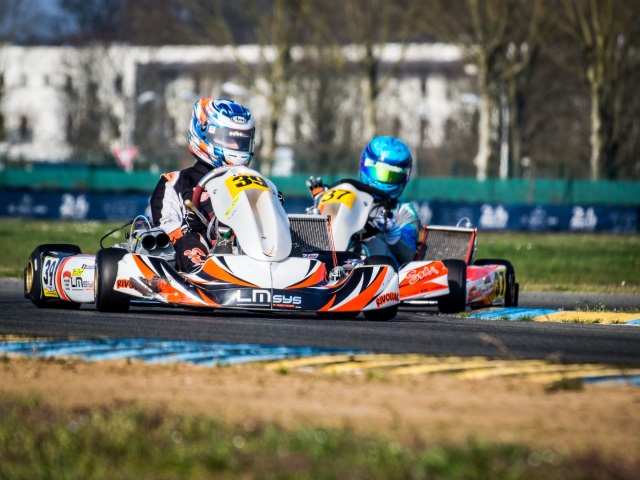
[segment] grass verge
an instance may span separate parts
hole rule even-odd
[[[518,280],[523,290],[561,291],[578,291],[610,293],[640,293],[640,235],[616,235],[610,234],[487,232],[480,231],[478,235],[478,246],[475,258],[501,258],[509,260],[514,266]],[[38,245],[46,243],[75,243],[86,253],[95,254],[99,248],[100,237],[121,224],[116,223],[24,220],[20,219],[0,219],[0,249],[3,253],[0,262],[0,277],[20,277],[32,250]],[[126,228],[105,241],[106,247],[123,241]]]
[[[148,411],[133,403],[92,410],[54,407],[33,396],[0,398],[0,478],[152,478],[156,479],[197,478],[383,479],[390,478],[471,479],[476,478],[507,479],[633,479],[640,465],[592,454],[563,454],[549,450],[537,451],[520,444],[494,444],[471,439],[465,445],[427,444],[418,435],[403,443],[380,436],[361,436],[349,428],[329,429],[302,427],[289,431],[274,424],[248,420],[239,425],[204,416],[178,415],[162,410]]]

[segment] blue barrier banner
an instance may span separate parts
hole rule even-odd
[[[123,221],[134,217],[140,214],[149,214],[149,196],[137,194],[96,194],[29,191],[0,191],[0,216],[36,219],[89,220],[108,221]]]
[[[454,226],[466,218],[480,230],[550,231],[635,233],[639,231],[640,207],[577,205],[495,204],[431,201],[414,203],[424,224]],[[148,195],[138,194],[92,193],[70,193],[64,192],[0,190],[0,217],[13,217],[37,219],[124,221],[141,214],[150,216]],[[311,203],[310,199],[285,199],[284,206],[288,213],[304,213]]]

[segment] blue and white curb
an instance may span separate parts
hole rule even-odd
[[[480,310],[470,314],[469,318],[496,320],[550,322],[592,323],[613,324],[633,324],[640,325],[640,313],[607,312],[603,311],[567,311],[555,309],[525,308],[515,307],[508,307],[504,308],[492,308]]]
[[[0,353],[10,353],[36,357],[74,357],[89,361],[132,359],[158,364],[180,362],[185,362],[203,365],[227,365],[251,362],[306,357],[324,355],[345,355],[368,353],[361,350],[353,350],[249,344],[239,344],[195,341],[181,341],[139,338],[125,339],[44,340],[40,341],[20,341],[0,342]]]

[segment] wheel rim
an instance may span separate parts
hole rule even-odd
[[[95,300],[98,296],[98,273],[97,262],[94,268],[94,298]]]
[[[33,262],[30,260],[27,267],[25,282],[25,286],[27,294],[30,294],[33,288],[33,284],[34,272]]]

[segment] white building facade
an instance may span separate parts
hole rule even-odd
[[[139,144],[135,136],[150,105],[161,101],[166,115],[160,133],[181,148],[185,147],[189,120],[193,103],[198,97],[223,96],[236,99],[252,109],[258,128],[258,134],[271,115],[269,98],[265,95],[264,80],[256,77],[250,85],[238,72],[239,64],[259,72],[258,66],[269,55],[269,51],[255,45],[235,47],[194,47],[190,46],[136,47],[114,45],[107,47],[34,47],[0,46],[0,71],[3,88],[0,107],[4,122],[4,138],[0,138],[0,156],[9,164],[13,161],[64,162],[72,156],[73,150],[68,140],[70,120],[68,91],[91,75],[97,87],[96,97],[85,101],[98,101],[107,106],[115,122],[115,133],[100,139],[108,149]],[[455,46],[440,44],[411,44],[406,49],[399,45],[385,45],[379,52],[381,75],[400,61],[394,75],[381,91],[376,103],[380,125],[390,129],[415,149],[426,146],[437,147],[446,141],[445,124],[469,106],[460,100],[472,84],[472,79],[464,73],[463,53]],[[305,119],[303,103],[297,89],[292,89],[280,122],[276,146],[288,147],[295,143],[296,134],[312,128]],[[345,100],[347,110],[357,111],[362,108],[361,84],[352,81],[353,87]],[[344,47],[344,57],[355,65],[358,60],[358,48]],[[304,56],[302,48],[293,51],[295,60]],[[157,78],[149,80],[152,69]]]

